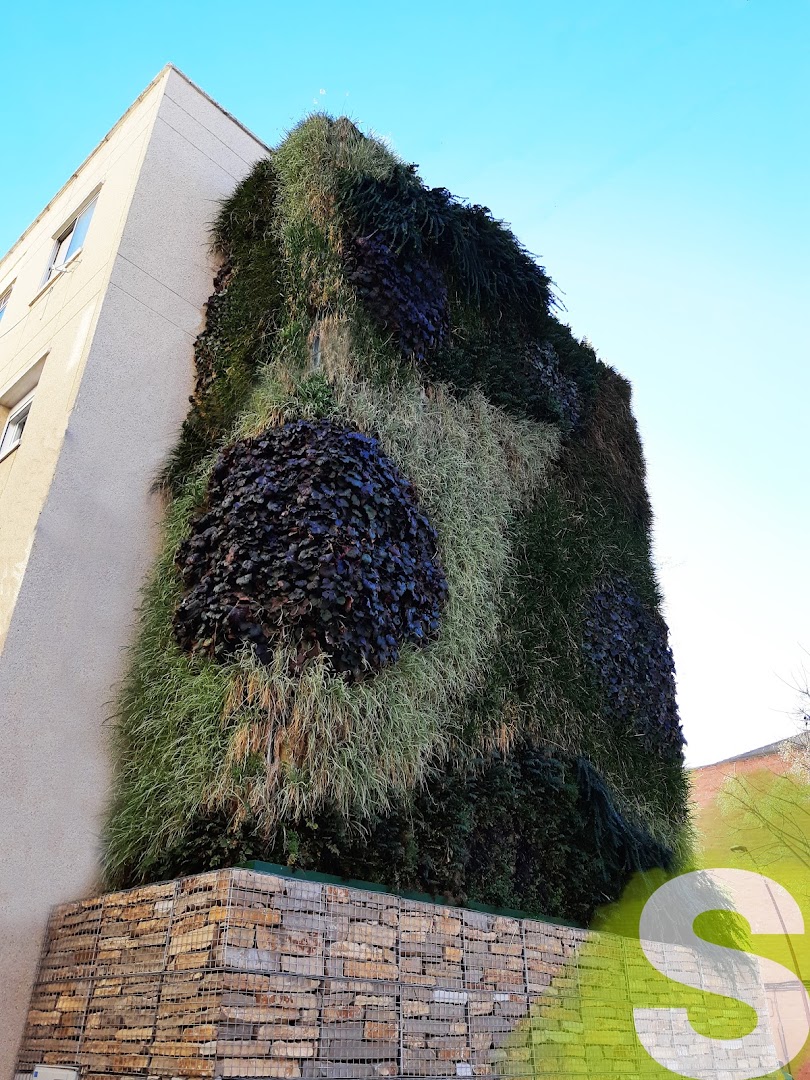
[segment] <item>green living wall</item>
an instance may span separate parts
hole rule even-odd
[[[147,590],[116,725],[117,786],[107,831],[108,884],[122,886],[258,858],[447,896],[582,921],[618,893],[633,872],[677,861],[685,829],[686,793],[672,663],[650,552],[650,512],[628,383],[557,319],[549,277],[511,233],[486,210],[424,185],[414,169],[346,120],[317,115],[301,123],[222,205],[213,236],[222,261],[196,350],[197,382],[189,413],[162,479],[168,502],[164,549]]]

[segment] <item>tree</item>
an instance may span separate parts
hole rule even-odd
[[[806,782],[810,782],[810,678],[806,669],[803,669],[800,677],[795,685],[798,695],[797,705],[794,711],[794,716],[800,728],[799,734],[791,740],[780,750],[780,754],[788,765],[792,774]]]

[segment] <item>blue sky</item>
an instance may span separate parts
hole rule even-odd
[[[679,678],[679,695],[691,764],[715,760],[791,733],[792,679],[810,659],[810,602],[807,420],[810,391],[807,320],[810,240],[810,147],[807,136],[810,81],[810,4],[805,0],[597,0],[457,5],[417,2],[407,4],[145,3],[133,5],[47,3],[4,11],[0,61],[3,114],[0,183],[0,251],[8,247],[165,62],[172,61],[269,144],[312,107],[348,113],[364,127],[387,137],[404,158],[418,162],[424,179],[489,206],[541,257],[563,296],[572,328],[629,377],[647,453],[656,524],[656,547]]]

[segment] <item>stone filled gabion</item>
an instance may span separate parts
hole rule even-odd
[[[594,592],[586,609],[582,649],[595,674],[603,696],[602,716],[620,725],[631,724],[650,750],[665,755],[679,756],[684,743],[676,701],[673,657],[668,642],[667,627],[661,616],[648,610],[626,581],[616,579]]]
[[[422,646],[436,635],[448,587],[437,553],[435,530],[419,507],[413,486],[383,453],[376,438],[329,422],[301,420],[270,429],[258,437],[237,442],[221,454],[212,473],[205,508],[178,551],[177,565],[186,590],[172,621],[177,640],[184,649],[223,659],[248,644],[265,664],[280,643],[293,645],[295,668],[321,653],[328,656],[335,671],[355,680],[395,662],[405,641]]]

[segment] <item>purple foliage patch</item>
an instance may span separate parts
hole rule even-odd
[[[284,640],[296,645],[296,667],[321,653],[328,654],[335,670],[357,680],[397,660],[403,642],[423,645],[436,635],[448,586],[437,554],[435,530],[419,507],[414,487],[382,452],[376,438],[325,421],[299,421],[267,430],[262,436],[237,442],[222,453],[213,471],[204,512],[194,523],[178,553],[177,563],[186,591],[174,615],[174,632],[181,647],[223,659],[247,642],[266,663],[275,645]]]
[[[345,265],[347,276],[370,315],[383,330],[394,335],[403,354],[421,360],[444,341],[449,328],[447,288],[442,273],[422,256],[397,254],[378,236],[355,238],[349,242],[345,256]]]
[[[667,627],[661,616],[648,610],[627,583],[621,579],[616,579],[592,595],[586,611],[582,649],[597,677],[604,699],[603,713],[606,718],[619,724],[632,724],[649,749],[666,754],[678,754],[684,743],[676,704],[673,657],[668,644]]]
[[[575,379],[561,371],[558,356],[552,345],[546,343],[539,346],[534,346],[529,349],[528,357],[534,382],[538,388],[542,388],[551,409],[557,416],[564,430],[568,432],[577,428],[582,417],[583,409],[582,395]],[[534,397],[537,391],[532,387]]]

